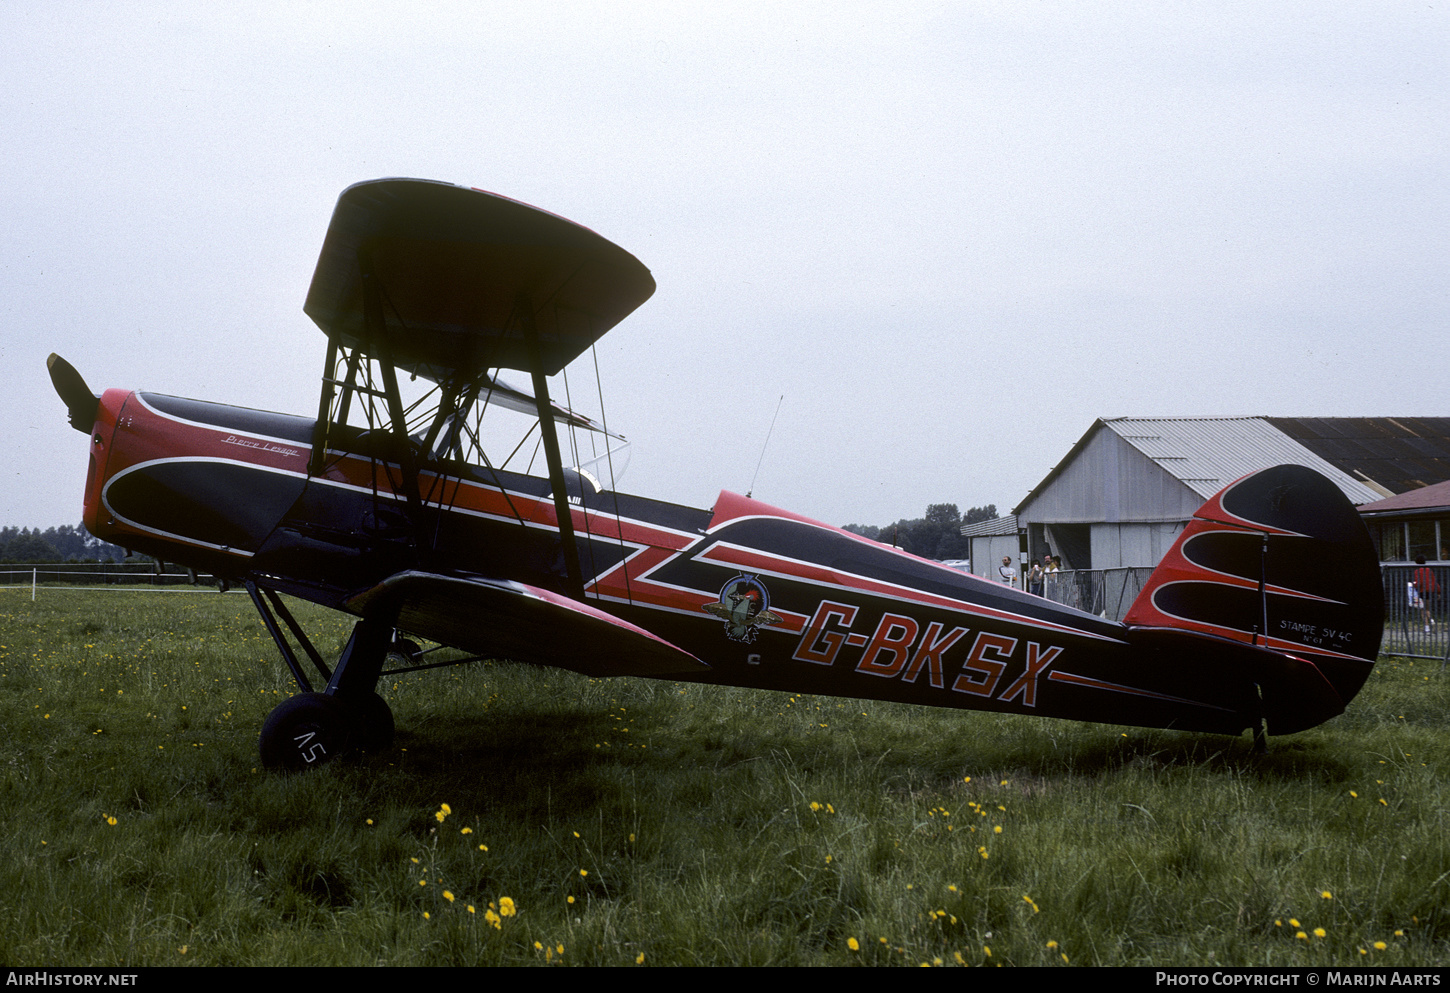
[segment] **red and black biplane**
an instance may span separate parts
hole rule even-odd
[[[1325,477],[1297,465],[1269,468],[1233,483],[1202,506],[1121,623],[1105,620],[725,491],[708,511],[617,492],[609,469],[621,437],[550,400],[549,380],[649,297],[656,285],[640,261],[592,231],[543,210],[478,190],[422,180],[388,179],[352,185],[339,198],[304,308],[328,338],[317,415],[288,415],[113,388],[97,398],[68,362],[51,355],[49,371],[74,425],[90,438],[83,521],[96,537],[245,586],[302,691],[277,707],[261,730],[261,757],[271,767],[306,767],[356,747],[387,747],[394,719],[376,688],[382,673],[428,666],[404,632],[484,657],[553,665],[592,675],[635,675],[1224,734],[1299,732],[1340,713],[1366,680],[1381,642],[1383,603],[1375,550],[1353,506]],[[328,664],[278,595],[298,597],[357,617],[342,656]],[[491,456],[484,421],[500,409],[529,412],[527,432],[507,459]],[[600,439],[592,465],[560,448],[559,428]],[[543,448],[544,475],[509,468],[517,451]],[[529,373],[532,390],[506,385],[501,370]],[[293,641],[322,678],[316,690]],[[400,378],[423,395],[405,403]]]

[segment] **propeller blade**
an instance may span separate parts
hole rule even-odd
[[[47,360],[47,366],[54,388],[67,407],[71,425],[78,430],[89,435],[96,418],[100,398],[92,392],[76,369],[58,354],[52,353]]]

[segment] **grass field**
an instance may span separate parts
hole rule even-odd
[[[390,678],[381,688],[400,726],[393,750],[295,775],[264,773],[256,756],[257,729],[293,685],[244,594],[39,591],[0,590],[0,729],[4,733],[0,961],[15,965],[351,964],[727,965],[1418,965],[1450,963],[1450,825],[1447,821],[1450,694],[1438,664],[1383,660],[1347,713],[1317,730],[1271,741],[1268,756],[1252,756],[1249,741],[635,679],[598,680],[494,662]],[[298,604],[295,610],[323,649],[341,649],[347,619]]]

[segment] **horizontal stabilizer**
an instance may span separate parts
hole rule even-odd
[[[549,591],[513,581],[405,570],[347,601],[347,609],[360,615],[397,609],[397,627],[466,651],[563,668],[593,676],[697,674],[709,668],[691,654],[638,627],[591,606]]]

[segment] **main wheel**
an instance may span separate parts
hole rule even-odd
[[[310,692],[289,698],[272,711],[263,726],[259,740],[261,759],[265,767],[283,769],[305,769],[331,760],[341,755],[349,747],[353,728],[353,720],[341,702],[322,693]]]

